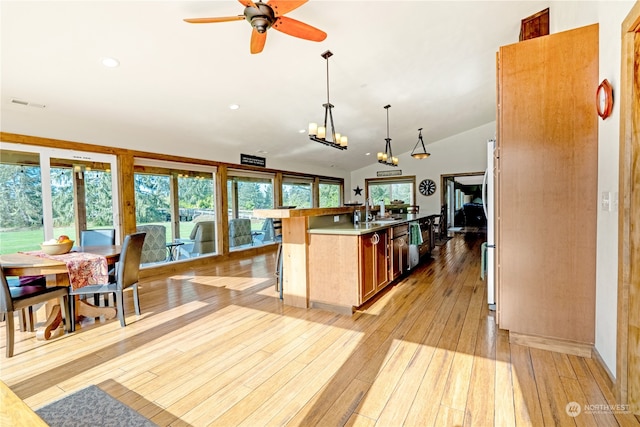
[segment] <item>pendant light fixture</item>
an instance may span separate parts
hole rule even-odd
[[[391,138],[389,138],[389,111],[390,105],[386,105],[385,108],[387,112],[387,136],[385,139],[386,143],[384,152],[378,152],[377,154],[378,162],[386,165],[391,166],[398,167],[398,158],[393,156],[391,146]]]
[[[421,132],[423,128],[419,128],[419,130],[418,141],[414,147],[414,148],[411,153],[411,156],[417,159],[424,159],[430,156],[430,153],[426,152],[426,149],[423,140],[422,134]],[[416,151],[417,147],[418,149],[418,144],[421,144],[422,150],[423,151]]]
[[[335,131],[332,113],[332,108],[335,106],[330,103],[329,96],[329,63],[328,59],[333,55],[331,51],[328,50],[321,55],[326,60],[327,76],[327,102],[322,106],[325,108],[324,121],[324,126],[318,126],[317,123],[309,123],[309,138],[312,140],[337,149],[343,150],[347,149],[348,141],[348,137],[336,132]],[[330,133],[327,124],[327,119],[329,119]]]

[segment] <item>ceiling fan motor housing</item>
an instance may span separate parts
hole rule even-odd
[[[272,8],[266,4],[261,2],[256,3],[257,8],[251,7],[250,6],[245,8],[244,13],[245,18],[259,33],[263,33],[272,26],[276,19]]]

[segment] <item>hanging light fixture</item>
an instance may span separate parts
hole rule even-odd
[[[423,128],[419,128],[419,130],[418,141],[414,147],[414,148],[411,153],[411,156],[417,159],[424,159],[430,156],[430,153],[426,152],[426,149],[423,140],[422,134],[421,132]],[[421,144],[422,150],[423,151],[416,151],[417,147],[418,149],[418,144]]]
[[[329,63],[328,58],[333,55],[331,51],[328,50],[321,55],[326,61],[327,73],[327,102],[322,106],[325,108],[324,125],[319,127],[317,123],[309,123],[309,138],[314,141],[342,150],[347,149],[348,141],[347,136],[335,132],[332,111],[333,106],[329,100]],[[327,127],[327,119],[329,119],[330,131]]]
[[[393,156],[391,146],[391,138],[389,138],[389,111],[390,105],[386,105],[385,108],[387,112],[387,136],[385,139],[386,143],[384,152],[378,152],[377,154],[378,162],[389,166],[393,166],[398,167],[398,158]]]

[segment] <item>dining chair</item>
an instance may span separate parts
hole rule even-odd
[[[131,289],[133,292],[133,296],[135,311],[136,315],[140,315],[140,310],[138,290],[138,284],[141,255],[146,233],[142,232],[138,232],[125,236],[119,261],[117,265],[116,272],[115,281],[108,281],[110,283],[90,285],[75,289],[70,289],[69,293],[72,297],[76,295],[83,296],[98,294],[115,294],[115,303],[121,326],[126,327],[124,312],[124,303],[123,292]],[[70,297],[70,308],[71,318],[75,320],[75,301]],[[72,331],[75,330],[75,322],[72,322]]]
[[[115,229],[91,229],[89,230],[82,230],[80,236],[80,246],[92,246],[111,245],[115,245]]]
[[[6,358],[12,357],[14,352],[15,329],[14,324],[14,313],[18,312],[21,316],[24,315],[23,309],[37,304],[44,303],[56,297],[60,298],[61,307],[64,307],[65,313],[65,329],[70,332],[72,323],[68,308],[69,306],[69,288],[66,286],[56,286],[48,287],[45,285],[27,285],[15,287],[10,287],[1,265],[0,267],[0,312],[5,316],[6,338]]]
[[[80,246],[92,246],[115,245],[115,229],[90,229],[88,230],[82,230],[80,236]],[[111,268],[108,273],[110,277],[109,281],[115,280],[115,268]],[[94,304],[98,306],[99,298],[99,293],[94,296]]]

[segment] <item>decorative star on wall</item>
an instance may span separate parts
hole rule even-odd
[[[357,195],[361,195],[363,189],[362,189],[358,186],[353,190],[356,196]]]

